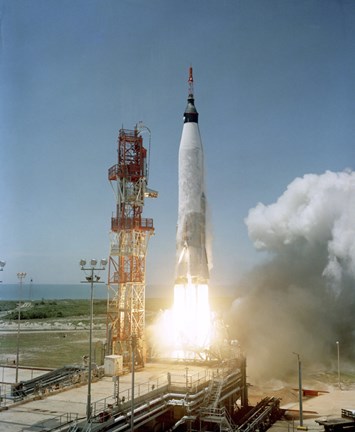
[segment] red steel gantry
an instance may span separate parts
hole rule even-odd
[[[135,347],[135,364],[143,367],[146,359],[145,348],[145,285],[146,253],[150,236],[154,234],[153,219],[142,218],[142,214],[145,197],[157,197],[157,193],[147,188],[148,169],[147,164],[147,151],[143,144],[142,132],[146,129],[150,133],[149,129],[140,124],[134,130],[120,129],[118,140],[118,163],[111,167],[108,172],[108,178],[115,193],[116,201],[116,215],[111,218],[111,236],[108,281],[107,332],[108,354],[122,355],[124,364],[130,364],[132,357],[132,347]]]

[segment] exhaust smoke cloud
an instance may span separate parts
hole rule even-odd
[[[355,357],[355,172],[349,171],[336,173],[328,171],[321,175],[308,174],[301,178],[296,178],[276,202],[269,205],[259,204],[251,210],[245,220],[250,238],[257,249],[268,253],[269,260],[251,271],[240,284],[238,298],[234,302],[230,319],[232,337],[238,338],[247,353],[249,374],[256,378],[286,377],[289,372],[295,372],[296,359],[292,352],[300,353],[304,365],[335,365],[337,354],[336,341],[339,341],[343,365]]]

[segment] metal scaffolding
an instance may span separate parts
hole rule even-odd
[[[123,365],[130,365],[132,357],[132,339],[136,339],[135,366],[143,366],[146,358],[144,332],[145,334],[145,282],[146,256],[149,239],[154,233],[153,219],[142,218],[144,199],[148,197],[157,197],[157,193],[147,188],[148,169],[147,162],[147,150],[143,145],[142,131],[148,131],[150,140],[149,128],[139,125],[134,130],[120,129],[118,140],[118,162],[109,169],[108,178],[115,193],[116,203],[116,213],[111,220],[111,235],[108,282],[107,329],[108,354],[123,355]]]

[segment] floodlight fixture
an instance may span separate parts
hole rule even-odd
[[[18,316],[17,323],[18,321],[17,330],[17,340],[16,361],[16,365],[15,382],[18,383],[19,363],[19,351],[20,331],[21,310],[21,302],[22,288],[23,280],[26,276],[26,272],[19,272],[18,271],[17,276],[19,279],[20,287],[20,291],[18,308]]]
[[[86,406],[86,417],[88,422],[92,422],[91,390],[92,372],[92,342],[93,320],[93,291],[94,283],[105,283],[100,281],[100,277],[94,272],[105,270],[105,266],[107,263],[107,259],[101,259],[100,262],[101,267],[96,267],[98,263],[97,259],[90,259],[90,267],[85,267],[87,263],[83,258],[80,262],[81,268],[86,274],[84,283],[89,283],[91,287],[90,294],[90,313],[89,354],[88,377],[87,403]]]

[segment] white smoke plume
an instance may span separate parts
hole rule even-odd
[[[321,175],[308,174],[301,178],[296,178],[278,200],[270,205],[259,204],[251,210],[245,220],[250,238],[257,249],[269,252],[270,259],[264,264],[257,267],[246,276],[239,288],[238,298],[233,305],[231,328],[245,349],[251,373],[263,377],[284,376],[294,369],[296,359],[292,352],[298,352],[307,365],[323,364],[328,367],[336,358],[336,340],[340,343],[343,361],[354,359],[355,351],[355,172],[349,171],[336,173],[328,171]]]

